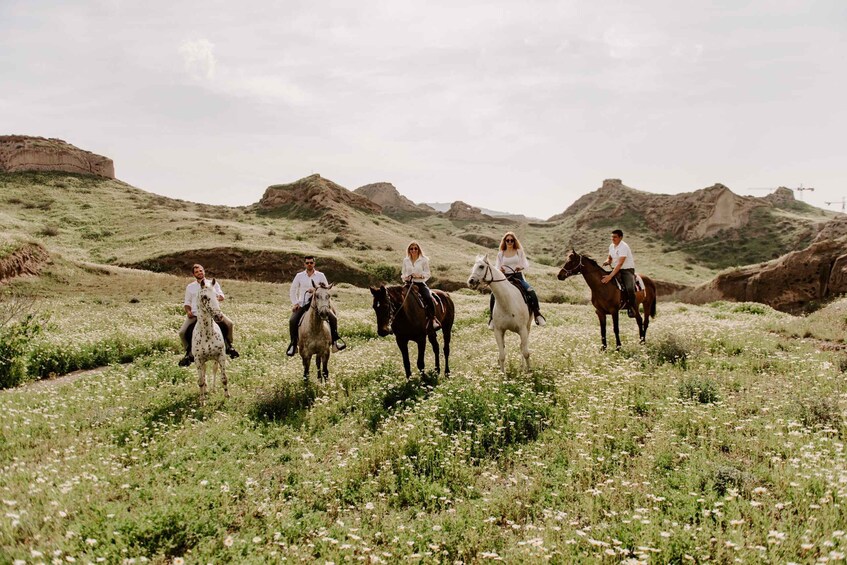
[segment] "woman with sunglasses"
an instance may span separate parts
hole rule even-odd
[[[433,301],[430,290],[426,284],[431,275],[428,258],[424,255],[420,246],[417,241],[411,241],[407,247],[407,255],[403,260],[401,277],[404,282],[408,284],[413,284],[417,286],[418,291],[424,302],[429,327],[436,331],[441,326],[435,317],[435,313]]]
[[[537,294],[525,279],[523,273],[529,265],[520,242],[513,232],[509,231],[502,237],[495,266],[511,281],[518,281],[526,293],[529,299],[529,305],[533,313],[537,325],[542,326],[547,322],[541,313]],[[494,329],[492,315],[495,299],[493,292],[490,299],[489,324],[489,329]]]

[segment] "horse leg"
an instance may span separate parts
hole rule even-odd
[[[323,357],[323,369],[322,367],[323,374],[323,379],[324,383],[328,382],[329,375],[328,366],[328,362],[330,358],[330,354],[326,353]]]
[[[504,338],[505,331],[499,328],[495,328],[495,339],[497,343],[499,352],[499,365],[501,372],[505,373],[505,360],[506,356]]]
[[[444,367],[445,365],[444,373],[445,377],[450,375],[449,362],[450,343],[451,337],[451,328],[442,326],[442,330],[444,343],[443,345],[444,359]]]
[[[642,345],[645,341],[644,332],[644,321],[641,315],[639,310],[637,308],[635,319],[636,317],[636,322],[638,326],[639,334],[639,341]]]
[[[425,365],[426,337],[420,338],[416,341],[418,354],[417,359],[417,369],[422,376],[424,373]]]
[[[602,350],[606,351],[607,347],[606,326],[606,315],[598,310],[596,310],[600,326],[601,339],[602,343]]]
[[[521,330],[522,330],[519,334],[521,342],[521,350],[523,357],[525,370],[528,372],[530,369],[529,333],[529,330],[522,327]]]
[[[435,370],[437,375],[440,375],[440,354],[439,345],[437,335],[434,331],[428,334],[428,338],[430,343],[431,344],[435,359]]]
[[[225,367],[226,363],[226,357],[222,356],[218,362],[218,366],[220,371],[221,379],[221,383],[223,387],[224,391],[224,396],[229,399],[230,396],[228,390],[228,380],[226,375],[226,371]]]
[[[205,371],[206,361],[197,361],[198,379],[198,384],[200,388],[200,401],[202,405],[205,401],[206,391],[206,378]]]
[[[311,354],[307,355],[301,355],[301,357],[304,369],[303,376],[304,381],[308,381],[309,377],[309,373],[312,355]]]
[[[407,379],[411,377],[411,368],[408,349],[408,340],[395,336],[397,344],[400,350],[402,355],[403,363],[405,374]]]
[[[620,311],[613,311],[612,315],[613,327],[616,343],[616,351],[619,351],[621,347],[621,343],[619,335],[619,315]]]

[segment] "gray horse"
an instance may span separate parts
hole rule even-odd
[[[330,329],[327,320],[327,314],[335,311],[332,305],[330,290],[334,284],[327,286],[322,283],[318,286],[313,282],[313,288],[307,292],[312,294],[309,311],[302,318],[299,331],[298,349],[303,363],[304,370],[303,377],[306,382],[309,378],[309,373],[312,356],[316,357],[316,366],[319,379],[325,383],[329,377],[328,364],[332,346]]]

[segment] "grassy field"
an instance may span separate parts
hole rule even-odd
[[[69,354],[117,339],[148,346],[150,353],[67,382],[42,382],[0,392],[0,562],[207,563],[279,560],[474,562],[486,561],[801,562],[843,559],[847,550],[847,454],[844,449],[847,357],[843,351],[847,299],[800,320],[756,304],[716,303],[702,308],[662,302],[645,346],[638,346],[635,324],[625,320],[621,352],[600,352],[598,323],[590,307],[580,304],[544,304],[549,326],[531,332],[532,372],[522,374],[516,336],[507,341],[509,374],[498,374],[494,338],[485,327],[487,297],[465,291],[454,293],[458,309],[450,378],[429,374],[406,382],[394,340],[377,338],[368,290],[342,285],[333,292],[348,350],[331,358],[329,385],[302,384],[300,358],[286,358],[287,285],[223,281],[242,356],[228,366],[231,399],[214,390],[205,406],[199,405],[195,371],[175,366],[183,279],[111,268],[80,270],[58,263],[28,288],[40,294],[39,315],[48,320],[32,346]],[[583,293],[582,280],[560,285],[564,293]]]

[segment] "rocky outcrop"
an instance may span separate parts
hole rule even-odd
[[[847,215],[840,215],[823,225],[821,229],[815,238],[814,243],[841,238],[842,237],[847,236]]]
[[[428,206],[420,206],[404,196],[390,183],[384,182],[365,185],[354,190],[353,192],[370,200],[381,207],[383,214],[390,215],[423,214],[432,213],[432,208]]]
[[[598,190],[583,196],[562,213],[551,217],[548,221],[558,221],[571,216],[575,217],[578,228],[598,222],[633,216],[637,217],[653,231],[660,235],[669,235],[684,241],[698,240],[713,236],[725,229],[741,229],[746,224],[753,209],[771,205],[762,199],[735,195],[725,186],[719,183],[709,187],[689,193],[674,195],[654,194],[636,190],[626,186],[618,179],[606,179]]]
[[[15,247],[0,257],[0,281],[6,281],[18,276],[25,275],[38,275],[42,267],[49,259],[49,253],[41,246],[34,243],[26,243]]]
[[[0,171],[7,172],[38,171],[55,171],[96,175],[108,178],[115,178],[114,165],[111,159],[78,148],[59,139],[14,135],[0,136]]]
[[[719,300],[743,301],[764,303],[778,310],[795,313],[806,310],[810,303],[825,301],[847,292],[847,237],[817,242],[802,250],[787,254],[771,262],[742,268],[720,275],[710,282],[695,288],[678,293],[674,298],[681,301],[699,304]]]
[[[261,199],[255,206],[259,213],[299,219],[320,219],[322,227],[330,231],[343,232],[350,226],[351,211],[356,210],[367,213],[380,214],[381,207],[370,200],[316,174],[288,184],[274,185],[267,188]]]
[[[455,201],[446,212],[441,213],[441,216],[454,220],[492,220],[495,218],[482,213],[480,209],[472,206],[461,201]]]
[[[786,187],[779,187],[774,192],[762,197],[762,199],[771,203],[775,206],[781,208],[789,208],[796,204],[796,200],[794,196],[794,192],[790,189]]]

